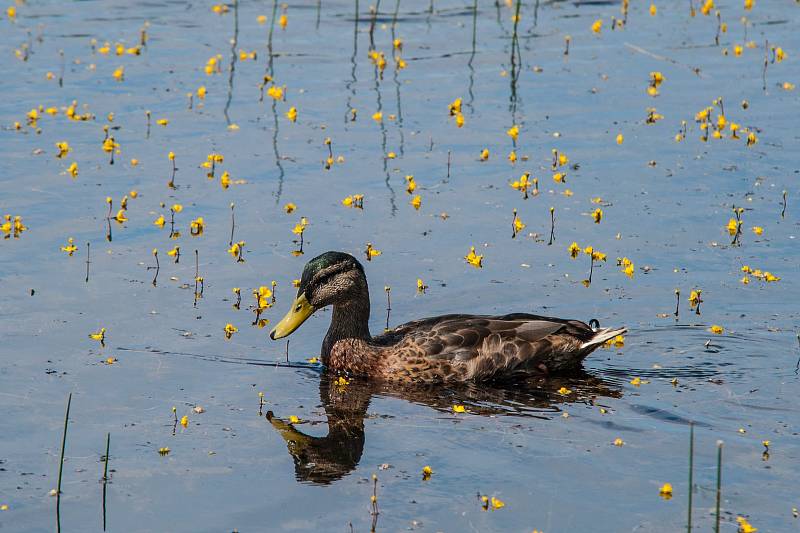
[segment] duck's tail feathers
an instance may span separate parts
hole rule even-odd
[[[627,334],[627,329],[623,327],[621,328],[606,328],[598,329],[590,340],[581,345],[581,349],[593,349],[609,340],[614,338],[619,335]]]

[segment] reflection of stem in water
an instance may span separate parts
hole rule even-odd
[[[89,275],[90,255],[90,244],[91,243],[87,242],[87,247],[86,268],[86,273],[85,282],[88,283],[89,279]]]
[[[693,462],[694,440],[694,423],[690,421],[690,433],[689,456],[689,469],[688,492],[688,506],[687,529],[687,533],[691,533],[692,529],[692,508],[693,504],[692,500],[693,492]]]
[[[548,245],[552,245],[555,239],[554,230],[554,207],[550,207],[551,228],[550,237],[548,244]],[[590,278],[591,280],[591,276],[590,274]]]
[[[393,45],[393,55],[395,59],[396,67],[394,71],[393,79],[395,83],[396,90],[397,110],[397,121],[400,137],[400,144],[399,149],[401,156],[404,155],[404,142],[403,119],[400,90],[401,85],[398,78],[399,69],[397,67],[397,55],[394,51],[395,49]],[[392,42],[394,43],[396,36],[395,32],[400,3],[400,0],[397,0],[391,26],[391,30]]]
[[[353,53],[351,57],[351,80],[346,83],[346,88],[350,91],[350,95],[348,95],[345,113],[345,125],[350,119],[350,115],[352,107],[352,100],[355,96],[355,86],[357,82],[356,74],[357,64],[356,59],[357,55],[358,43],[359,6],[359,0],[355,0],[355,14],[353,36]]]
[[[101,481],[103,485],[102,499],[103,517],[103,530],[106,531],[106,493],[108,481],[108,468],[110,445],[110,433],[107,433],[107,443],[106,452],[104,458],[104,471],[103,476]]]
[[[155,270],[155,274],[152,283],[154,287],[157,285],[157,278],[160,270],[160,266],[158,256],[157,250],[154,250],[154,255],[156,263],[156,267],[147,267],[147,270]]]
[[[385,291],[387,298],[387,310],[385,331],[389,329],[389,325],[390,313],[392,309],[391,306],[391,300],[390,295],[391,287],[387,286],[385,287]]]
[[[62,440],[62,444],[59,467],[56,493],[57,503],[56,509],[57,527],[57,532],[60,533],[61,529],[60,524],[60,506],[61,486],[63,470],[64,457],[66,442],[69,417],[72,393],[69,393],[64,422],[64,428]]]
[[[321,0],[317,0],[316,9],[316,30],[319,30],[321,14]]]
[[[392,217],[396,214],[397,209],[395,199],[395,192],[390,182],[390,175],[388,169],[388,158],[384,157],[387,151],[387,131],[383,119],[379,123],[382,137],[381,148],[382,160],[385,177],[385,184],[390,193],[390,201]],[[375,78],[374,76],[375,82],[374,89],[376,93],[377,107],[377,111],[382,113],[382,101],[379,83],[379,77],[380,75],[378,66],[376,64],[374,68]]]
[[[765,93],[767,86],[766,81],[766,77],[767,69],[769,62],[769,47],[768,40],[766,40],[765,45],[764,60],[762,74],[762,89]]]
[[[371,6],[372,15],[370,25],[369,31],[370,45],[370,49],[373,50],[375,49],[374,40],[374,30],[377,18],[377,16],[380,6],[380,0],[378,0],[375,6]]]
[[[234,84],[236,57],[236,49],[238,42],[239,25],[238,10],[238,0],[233,0],[234,22],[234,32],[233,37],[231,40],[231,57],[229,70],[228,87],[228,94],[223,112],[227,124],[230,125],[231,123],[228,112],[231,104]]]
[[[289,363],[289,341],[291,340],[287,339],[285,351],[286,363]]]
[[[151,112],[148,110],[145,111],[146,117],[146,137],[148,140],[150,136],[151,126]]]
[[[477,0],[474,0],[472,10],[472,32],[471,51],[470,58],[468,62],[468,67],[470,72],[469,77],[469,84],[468,88],[469,100],[466,105],[470,110],[472,115],[474,111],[473,107],[474,97],[473,86],[474,88],[474,74],[475,72],[473,63],[476,52],[476,45],[477,13]]]
[[[107,223],[107,227],[106,238],[108,242],[112,242],[113,237],[112,234],[112,230],[111,225],[110,218],[106,218]]]
[[[781,213],[781,218],[784,218],[787,205],[787,192],[785,189],[782,194],[783,198],[783,205]]]
[[[371,512],[372,519],[371,526],[371,533],[375,533],[376,530],[379,512],[377,500],[377,486],[378,480],[377,475],[373,474],[372,476],[373,484],[373,493],[371,497],[371,503],[372,507]]]
[[[65,70],[65,58],[63,49],[59,50],[60,60],[60,72],[58,82],[60,88],[64,87],[63,86],[63,81]]]
[[[512,114],[512,123],[516,123],[517,94],[516,93],[518,76],[522,66],[521,56],[518,38],[518,26],[520,15],[521,0],[517,0],[516,4],[512,37],[511,60],[511,79],[510,110]]]
[[[447,167],[447,180],[451,179],[450,178],[451,158],[451,150],[448,150]]]
[[[540,2],[540,0],[536,0],[535,2],[534,9],[534,15],[533,28],[537,27],[538,23],[538,13]]]
[[[677,320],[678,316],[679,318],[680,298],[680,291],[679,289],[675,289],[676,299],[676,308],[674,314]]]
[[[272,11],[271,22],[269,31],[268,36],[268,45],[269,57],[270,73],[271,75],[272,55],[272,40],[277,11],[277,0],[273,0],[273,6]]]
[[[275,162],[279,172],[278,181],[278,188],[276,192],[276,205],[280,203],[284,181],[285,173],[282,163],[282,159],[278,149],[279,124],[277,112],[277,101],[273,99],[272,104],[273,122],[274,128],[272,140]]]
[[[235,225],[235,215],[234,213],[235,205],[232,201],[230,205],[231,211],[231,230],[230,237],[229,246],[233,246],[233,241]]]

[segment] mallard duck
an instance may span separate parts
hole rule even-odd
[[[346,253],[330,251],[312,259],[305,265],[296,297],[289,311],[269,334],[273,341],[290,335],[318,309],[333,305],[332,320],[321,347],[321,363],[334,372],[386,381],[433,383],[514,379],[530,375],[562,373],[576,369],[587,355],[608,340],[626,332],[626,328],[594,328],[584,322],[519,313],[496,316],[454,314],[422,319],[404,324],[375,337],[369,332],[370,301],[367,281],[363,267],[356,258]]]

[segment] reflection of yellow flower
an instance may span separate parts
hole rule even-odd
[[[709,330],[713,333],[718,335],[723,333],[724,332],[724,328],[718,325],[712,325]]]
[[[458,413],[464,413],[466,410],[464,405],[456,404],[452,406],[452,408],[453,412]]]
[[[228,322],[224,328],[224,333],[226,338],[229,339],[233,336],[232,335],[238,331],[238,328],[233,325],[229,323]]]
[[[672,498],[672,493],[673,489],[671,484],[669,483],[664,483],[661,487],[659,491],[660,496],[664,499],[668,500]]]
[[[563,386],[557,391],[557,392],[562,395],[568,395],[572,393],[573,392],[569,389]]]
[[[601,31],[603,22],[602,19],[598,19],[593,22],[593,23],[591,27],[592,32],[599,34]]]

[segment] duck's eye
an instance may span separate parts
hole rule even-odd
[[[296,306],[295,311],[295,312],[299,312],[301,310],[302,306],[302,304],[301,306],[300,304]]]

